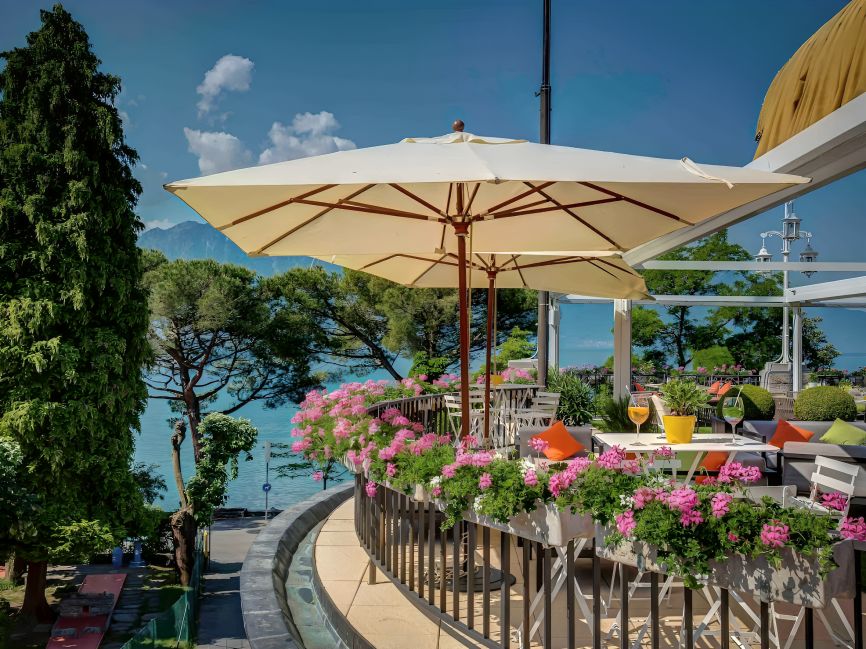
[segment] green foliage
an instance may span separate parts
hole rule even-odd
[[[11,604],[0,596],[0,648],[4,648],[8,647],[12,632],[16,625],[17,621],[12,614]]]
[[[0,438],[0,539],[5,539],[9,545],[24,544],[37,534],[34,522],[40,511],[35,494],[28,493],[21,485],[25,480],[24,457],[18,444],[10,439]]]
[[[152,504],[158,499],[163,500],[162,492],[168,491],[164,478],[155,471],[160,465],[153,464],[147,465],[142,462],[136,462],[133,468],[133,476],[145,503]]]
[[[509,361],[529,358],[536,352],[536,344],[528,340],[535,333],[514,327],[508,335],[505,341],[496,351],[496,355],[493,361],[493,372],[502,372],[508,369],[508,365]],[[486,362],[479,370],[472,374],[470,380],[473,381],[479,376],[485,375],[486,371]]]
[[[775,413],[775,402],[771,393],[762,387],[754,385],[733,386],[725,395],[725,397],[739,396],[742,400],[744,409],[744,420],[770,421],[774,419]],[[719,418],[723,418],[722,409],[725,398],[721,398],[716,407],[716,413]]]
[[[301,400],[306,391],[318,385],[320,378],[311,371],[313,341],[319,335],[313,324],[303,312],[277,308],[272,295],[262,287],[261,279],[253,271],[231,264],[221,264],[211,259],[167,261],[158,251],[149,251],[146,256],[149,269],[142,283],[149,291],[151,326],[149,336],[157,355],[147,381],[154,398],[166,399],[189,417],[197,458],[199,454],[197,427],[203,405],[214,401],[225,392],[235,400],[223,413],[230,414],[252,401],[263,401],[266,407],[276,407]]]
[[[142,543],[142,552],[144,556],[152,557],[158,554],[171,552],[173,548],[173,540],[170,523],[172,513],[163,511],[158,505],[149,505],[147,509],[146,531],[138,536]]]
[[[750,368],[761,368],[766,361],[778,356],[781,349],[781,331],[777,309],[761,308],[722,307],[700,310],[706,317],[696,318],[689,307],[639,307],[632,312],[633,341],[636,347],[659,351],[676,366],[686,366],[693,361],[690,350],[703,350],[720,344],[728,349],[736,362]],[[652,294],[729,296],[748,295],[760,296],[781,295],[781,272],[767,276],[745,271],[733,273],[734,280],[727,283],[718,280],[718,276],[712,271],[672,271],[647,270],[641,271]],[[727,240],[727,231],[723,230],[695,243],[659,257],[658,260],[699,261],[752,261],[752,254],[742,247]]]
[[[794,413],[796,418],[802,421],[832,421],[839,419],[846,421],[852,421],[856,419],[857,411],[854,398],[846,392],[835,387],[829,386],[821,386],[806,389],[798,395],[794,405]]]
[[[124,142],[121,120],[113,103],[121,87],[120,78],[101,72],[84,30],[59,4],[51,11],[41,11],[42,28],[27,35],[27,46],[0,54],[6,63],[0,75],[0,329],[0,435],[18,442],[27,468],[21,487],[36,496],[43,510],[36,525],[36,535],[15,550],[29,560],[65,561],[111,546],[112,540],[124,537],[144,505],[131,473],[134,438],[148,396],[139,372],[148,360],[146,296],[140,285],[142,266],[135,239],[143,227],[134,210],[141,188],[131,172],[138,154]],[[0,534],[0,548],[11,541]]]
[[[255,446],[258,430],[247,420],[233,418],[223,414],[211,413],[200,423],[202,457],[196,466],[196,474],[187,483],[187,493],[193,503],[196,521],[200,525],[207,525],[211,520],[214,508],[224,504],[228,497],[228,482],[237,478],[240,454],[244,452],[246,461],[253,460],[251,452]]]
[[[636,432],[637,428],[628,415],[628,408],[630,404],[630,397],[612,397],[612,386],[604,385],[594,400],[597,415],[602,417],[603,421],[598,427],[605,432]],[[655,404],[650,399],[649,406],[649,415],[647,421],[641,427],[641,433],[660,433],[658,426],[655,422],[657,418]]]
[[[595,413],[593,402],[593,391],[591,386],[582,380],[581,376],[574,371],[570,370],[557,371],[556,368],[551,368],[548,377],[549,391],[561,393],[556,418],[569,426],[582,426],[591,421]]]
[[[699,388],[695,382],[678,379],[672,379],[659,387],[659,392],[668,407],[672,410],[672,414],[678,416],[687,416],[695,414],[698,408],[706,404],[710,400],[710,395]]]
[[[802,326],[803,356],[805,364],[811,369],[833,366],[834,359],[841,354],[835,346],[829,343],[823,331],[817,325],[824,320],[820,317],[805,317],[805,311]]]
[[[441,378],[446,372],[452,360],[444,357],[434,358],[429,358],[427,352],[423,351],[418,351],[413,358],[413,364],[408,374],[409,377],[426,376],[428,381],[432,381]]]
[[[724,365],[735,365],[734,360],[732,355],[727,348],[720,346],[714,346],[706,349],[695,351],[693,355],[692,362],[693,368],[704,367],[711,371],[715,366],[720,368]]]

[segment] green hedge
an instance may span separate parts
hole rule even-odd
[[[717,407],[717,416],[723,420],[722,409],[725,397],[731,397],[736,396],[739,390],[739,395],[742,399],[744,408],[744,420],[764,420],[768,421],[773,420],[775,413],[775,402],[771,393],[767,390],[758,386],[752,385],[745,385],[743,386],[732,386],[728,392],[720,398]]]
[[[839,419],[846,421],[854,421],[857,414],[857,409],[854,398],[846,392],[836,387],[828,386],[820,386],[807,389],[800,393],[795,402],[794,409],[795,417],[802,421],[832,421]]]

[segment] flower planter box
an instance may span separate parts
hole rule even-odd
[[[537,500],[535,511],[522,513],[512,517],[508,525],[495,521],[489,516],[481,515],[471,510],[463,511],[463,519],[467,521],[477,523],[490,528],[516,535],[535,542],[540,542],[546,547],[565,547],[570,540],[577,538],[594,538],[595,526],[589,514],[584,515],[572,514],[568,511],[560,512],[555,504]],[[438,499],[435,502],[442,512],[445,508],[445,502]]]
[[[364,469],[363,465],[356,465],[344,455],[345,456],[340,457],[339,460],[340,464],[346,468],[350,473],[355,474],[359,474],[364,473]]]
[[[780,549],[782,560],[780,568],[773,567],[763,554],[755,558],[741,554],[729,553],[726,562],[709,561],[710,574],[706,576],[706,584],[757,596],[764,602],[783,602],[819,609],[827,608],[833,599],[852,599],[855,593],[854,554],[852,541],[842,540],[833,546],[834,559],[840,567],[831,571],[825,580],[820,577],[818,555],[808,556],[787,547]],[[650,572],[666,574],[666,565],[657,562],[657,547],[638,541],[627,541],[618,547],[604,545],[604,539],[613,533],[613,528],[596,526],[596,552],[600,557]]]

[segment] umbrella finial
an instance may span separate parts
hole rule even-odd
[[[452,127],[453,131],[458,132],[463,132],[465,126],[462,120],[456,120],[452,125]]]

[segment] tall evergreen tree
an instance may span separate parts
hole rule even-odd
[[[0,553],[10,545],[30,563],[23,613],[43,619],[53,617],[44,594],[47,561],[80,560],[92,552],[110,549],[118,539],[136,531],[143,500],[131,473],[134,436],[148,396],[140,373],[149,358],[147,297],[140,285],[141,261],[135,238],[143,226],[133,210],[142,189],[130,170],[139,157],[124,141],[121,122],[113,102],[120,90],[121,78],[101,72],[84,29],[60,4],[41,14],[42,28],[27,35],[27,46],[0,54],[6,64],[0,75],[0,375],[0,435],[18,442],[26,469],[22,487],[36,496],[42,509],[33,534],[25,539],[0,538]]]

